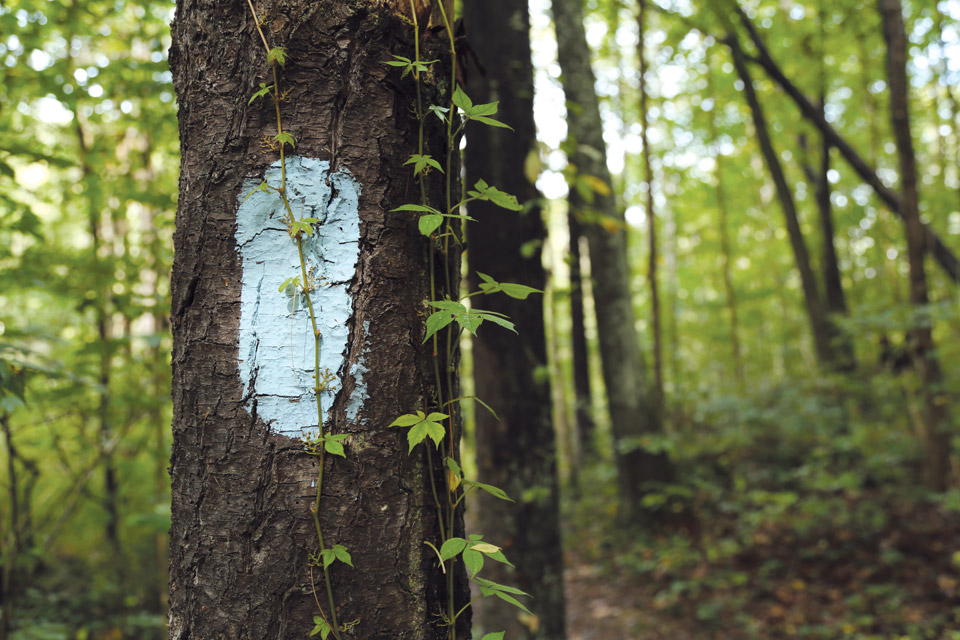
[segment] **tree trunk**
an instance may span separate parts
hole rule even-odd
[[[429,298],[429,242],[419,234],[415,218],[391,210],[416,198],[410,168],[402,163],[417,150],[418,121],[410,116],[415,101],[413,81],[382,63],[394,54],[414,57],[413,29],[385,3],[291,0],[271,9],[262,27],[272,46],[283,45],[289,58],[279,74],[283,125],[296,139],[296,148],[283,161],[286,189],[296,216],[318,218],[304,244],[313,269],[308,276],[316,309],[321,370],[333,377],[315,392],[324,403],[318,411],[314,390],[315,336],[296,288],[277,291],[283,280],[300,274],[298,247],[279,218],[283,207],[276,192],[256,190],[261,181],[279,184],[281,167],[274,139],[278,119],[270,96],[250,102],[259,82],[275,82],[249,6],[244,1],[179,0],[170,55],[179,104],[182,164],[172,280],[173,418],[170,634],[171,640],[306,638],[320,610],[353,628],[343,637],[381,640],[450,638],[442,621],[448,584],[426,542],[441,540],[427,462],[421,451],[409,456],[404,430],[386,428],[398,415],[435,407],[431,355],[422,345],[424,300]],[[316,529],[322,523],[325,549],[344,544],[355,568],[338,561],[329,567],[335,599],[330,610],[321,568],[310,561],[320,546]],[[346,457],[307,455],[300,437],[318,430],[345,436]],[[423,59],[445,59],[446,39],[425,37]],[[426,130],[433,157],[443,157],[442,137],[431,118]],[[458,608],[467,602],[463,571],[455,571],[452,583]],[[442,177],[436,171],[427,185],[434,202],[443,202]],[[426,102],[446,105],[449,83],[441,98],[424,78]],[[456,298],[460,257],[452,252],[447,262]],[[458,626],[459,637],[469,637],[469,618]],[[433,78],[450,78],[439,61]],[[318,498],[318,459],[325,469]],[[311,511],[319,502],[317,527]]]
[[[786,77],[770,55],[756,29],[745,13],[738,7],[737,12],[752,41],[757,48],[758,56],[754,59],[765,70],[767,74],[796,104],[804,117],[814,124],[847,161],[865,183],[871,187],[883,203],[906,222],[906,216],[897,193],[885,185],[876,172],[826,120],[817,107]],[[960,260],[933,230],[921,223],[932,255],[953,282],[960,284]]]
[[[814,186],[821,233],[821,274],[825,291],[824,307],[825,307],[828,337],[834,359],[832,365],[835,370],[848,372],[854,369],[856,365],[854,349],[851,337],[843,332],[837,325],[835,316],[846,316],[848,312],[834,241],[835,236],[828,174],[830,170],[830,143],[821,135],[821,149],[819,170],[815,170],[804,158],[802,162],[802,168],[810,184]],[[805,156],[807,150],[805,136],[800,136],[800,146]]]
[[[901,214],[905,221],[909,268],[910,300],[920,314],[929,302],[924,262],[928,237],[920,218],[916,163],[910,127],[908,104],[909,87],[906,70],[907,54],[906,34],[899,0],[878,0],[878,6],[883,19],[883,31],[887,46],[887,68],[892,126],[898,151],[901,187]],[[941,368],[935,355],[931,326],[918,317],[916,326],[908,333],[913,363],[922,384],[925,461],[924,468],[924,482],[931,489],[939,492],[946,488],[949,472],[950,440],[945,428],[948,423],[946,410],[947,400],[943,393]]]
[[[744,94],[751,112],[758,143],[776,188],[777,193],[785,218],[787,230],[801,282],[807,312],[818,360],[822,364],[830,364],[833,360],[826,319],[820,299],[817,286],[790,189],[769,135],[766,119],[757,97],[738,41],[731,34],[726,41],[731,51],[737,73],[744,85]]]
[[[481,408],[476,415],[476,449],[479,480],[500,487],[519,502],[511,504],[484,493],[475,498],[486,538],[504,541],[506,556],[519,559],[516,570],[497,562],[484,569],[490,579],[518,586],[533,596],[529,606],[536,620],[497,598],[478,600],[478,618],[486,631],[505,631],[509,638],[565,639],[561,541],[560,534],[556,444],[551,415],[550,379],[542,374],[548,364],[542,295],[535,294],[522,301],[499,293],[483,297],[478,306],[507,315],[515,323],[518,334],[485,327],[473,338],[473,370],[477,397],[494,407],[500,420]],[[499,282],[516,282],[543,290],[547,284],[539,250],[546,234],[539,204],[541,197],[523,169],[529,154],[537,152],[533,114],[533,69],[530,57],[529,16],[526,2],[493,0],[483,3],[465,3],[464,18],[468,39],[481,68],[467,73],[468,93],[476,104],[499,101],[498,118],[515,130],[475,126],[467,131],[466,172],[468,185],[481,179],[515,196],[529,207],[520,213],[503,209],[488,201],[471,201],[467,210],[478,221],[468,229],[470,272],[483,272]],[[471,290],[479,290],[478,277],[471,275]],[[536,499],[522,498],[533,490]]]
[[[582,227],[572,210],[567,214],[569,237],[570,299],[572,359],[575,405],[575,425],[578,442],[578,455],[573,462],[575,466],[570,476],[576,480],[579,467],[583,460],[596,454],[595,432],[596,426],[591,413],[592,403],[592,394],[589,369],[589,352],[586,338],[583,275],[581,267],[582,254],[580,244],[582,236]]]
[[[642,154],[644,169],[644,180],[646,187],[646,210],[648,241],[648,272],[647,277],[651,300],[651,317],[655,400],[662,413],[664,406],[664,390],[661,319],[660,306],[657,277],[657,238],[653,186],[653,175],[648,136],[648,113],[647,60],[645,52],[646,0],[639,0],[638,27],[639,38],[638,49],[640,72],[640,109]]]
[[[669,482],[673,476],[673,467],[664,451],[651,452],[644,449],[643,437],[662,433],[662,418],[651,391],[636,330],[626,251],[626,225],[622,213],[617,210],[612,193],[593,72],[590,66],[590,51],[586,43],[582,2],[578,0],[554,0],[553,8],[558,44],[558,58],[567,102],[576,107],[567,111],[572,153],[569,159],[576,169],[576,183],[571,185],[570,206],[574,213],[586,221],[584,233],[588,240],[604,382],[607,390],[618,475],[621,517],[629,523],[643,519],[641,501],[650,482]],[[584,179],[594,186],[590,198],[584,198]]]

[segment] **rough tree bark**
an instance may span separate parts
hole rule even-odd
[[[673,476],[673,468],[665,452],[648,452],[641,447],[641,436],[662,433],[662,417],[652,394],[636,330],[626,251],[626,223],[610,192],[602,189],[595,192],[592,203],[584,201],[576,188],[571,187],[570,205],[574,212],[587,220],[582,229],[588,240],[603,376],[608,396],[619,484],[621,518],[635,522],[643,519],[641,500],[650,482],[669,482]],[[568,110],[569,134],[575,142],[570,160],[580,176],[593,176],[609,187],[612,183],[607,165],[599,107],[584,28],[583,6],[580,0],[554,0],[553,6],[563,87],[567,102],[575,107]]]
[[[898,150],[901,187],[901,216],[905,220],[909,269],[910,301],[920,311],[929,302],[924,260],[927,252],[928,235],[920,218],[916,163],[910,126],[908,103],[909,85],[906,71],[907,55],[907,41],[900,0],[878,0],[878,5],[883,21],[883,31],[887,46],[887,69],[892,127]],[[946,488],[950,467],[950,437],[947,431],[947,401],[943,394],[943,378],[939,362],[935,355],[932,329],[928,323],[918,317],[916,326],[908,333],[913,364],[922,383],[924,442],[925,453],[924,482],[932,490],[941,491]]]
[[[308,318],[278,292],[279,279],[299,273],[287,262],[274,274],[271,265],[288,255],[252,254],[250,247],[274,239],[296,264],[297,247],[264,203],[276,194],[250,193],[263,178],[279,181],[278,153],[267,142],[277,133],[277,120],[269,97],[247,104],[260,82],[273,81],[254,22],[244,0],[178,0],[170,59],[179,100],[182,165],[172,281],[173,418],[170,637],[174,640],[307,638],[317,611],[308,557],[318,546],[310,508],[316,496],[317,457],[306,454],[297,434],[318,422],[293,420],[305,395],[312,403],[313,337]],[[327,548],[339,542],[350,550],[355,570],[339,562],[331,566],[338,618],[355,625],[345,637],[369,639],[445,639],[438,614],[444,609],[445,579],[424,540],[440,540],[424,457],[408,454],[404,431],[386,428],[399,414],[426,409],[433,396],[430,355],[423,346],[423,302],[428,296],[428,242],[418,234],[416,219],[389,210],[415,199],[410,168],[402,164],[417,148],[417,122],[411,117],[413,83],[382,63],[395,53],[413,57],[412,30],[385,1],[284,0],[256,6],[271,44],[285,46],[289,59],[281,73],[283,127],[296,137],[296,150],[286,158],[287,183],[297,215],[320,218],[311,241],[318,257],[315,293],[324,353],[336,382],[324,407],[327,432],[347,434],[345,459],[327,456],[319,513]],[[293,340],[307,323],[310,364],[294,362]],[[427,36],[423,58],[444,60],[445,40]],[[444,104],[451,88],[426,85],[426,102]],[[433,156],[442,156],[441,134],[429,131]],[[457,575],[458,608],[468,598],[462,573]],[[437,178],[428,185],[436,202],[442,202],[442,184]],[[458,287],[459,255],[450,255],[448,265]],[[263,217],[263,226],[249,228],[248,207]],[[251,326],[257,331],[248,351],[239,352]],[[289,320],[270,326],[264,318],[286,313]],[[354,250],[355,268],[338,257]],[[315,587],[326,610],[323,580]],[[435,78],[450,77],[440,61]],[[459,634],[469,636],[468,619]],[[287,374],[274,377],[274,365]]]
[[[476,449],[479,480],[503,488],[517,503],[511,504],[484,494],[475,497],[485,537],[503,542],[507,556],[516,559],[517,571],[498,563],[484,569],[494,581],[515,584],[533,596],[529,606],[539,620],[535,621],[500,599],[489,598],[477,602],[478,619],[487,631],[506,631],[507,638],[565,639],[561,540],[560,536],[556,444],[551,415],[550,379],[544,376],[547,357],[542,295],[533,295],[523,301],[496,293],[482,298],[476,305],[508,315],[516,325],[518,334],[486,326],[474,338],[474,377],[477,396],[495,408],[501,420],[479,407],[476,419]],[[480,179],[518,197],[525,206],[523,212],[513,212],[481,200],[469,203],[469,214],[478,220],[468,228],[468,256],[473,290],[479,289],[478,270],[502,282],[516,282],[543,290],[547,284],[539,250],[546,233],[539,204],[540,194],[524,172],[528,154],[537,152],[533,111],[533,80],[527,3],[511,0],[465,3],[464,18],[469,42],[481,67],[467,75],[468,93],[477,104],[499,101],[498,117],[515,131],[474,125],[467,133],[466,173],[468,185]]]

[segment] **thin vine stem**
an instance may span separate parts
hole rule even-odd
[[[310,293],[311,284],[308,275],[303,248],[303,230],[298,230],[295,237],[302,277],[302,290],[310,318],[314,339],[314,389],[318,419],[318,429],[321,442],[319,453],[316,495],[311,509],[320,551],[320,560],[330,612],[330,620],[326,617],[316,593],[312,565],[310,569],[311,584],[318,609],[321,617],[331,630],[336,640],[343,640],[336,614],[335,601],[328,568],[324,558],[325,547],[319,515],[325,463],[325,452],[321,395],[324,388],[320,372],[320,349],[321,335],[317,326],[316,316]],[[279,188],[274,189],[280,196],[286,212],[286,222],[291,226],[296,220],[286,192],[285,143],[283,139],[283,129],[280,105],[282,99],[276,60],[271,60],[271,72],[274,80],[271,93],[274,103],[278,134],[276,139],[279,145],[281,183]],[[256,28],[269,59],[271,50],[261,26],[261,21],[253,5],[252,0],[247,0]]]

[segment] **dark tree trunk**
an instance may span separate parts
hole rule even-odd
[[[824,306],[827,314],[827,329],[834,360],[831,365],[837,370],[850,372],[856,365],[853,343],[850,336],[843,333],[836,323],[835,316],[846,316],[848,312],[834,241],[835,234],[828,176],[830,169],[830,143],[821,135],[822,140],[819,170],[815,170],[804,160],[801,166],[809,183],[814,186],[821,233],[821,276],[824,284],[825,294]],[[807,151],[805,138],[801,136],[800,144],[803,152]]]
[[[818,209],[821,233],[821,257],[820,264],[825,296],[824,303],[827,315],[827,327],[834,359],[833,365],[836,370],[848,372],[856,368],[856,359],[852,336],[841,329],[838,324],[839,317],[849,315],[836,251],[829,175],[831,168],[831,155],[832,146],[828,138],[821,131],[820,160],[819,171],[803,168],[815,189],[815,198]],[[825,0],[820,0],[817,13],[817,20],[819,35],[819,64],[820,114],[826,119],[826,98],[828,90],[828,81],[826,59],[826,21],[824,15]]]
[[[804,117],[814,124],[839,152],[865,183],[871,187],[882,202],[906,222],[907,217],[904,212],[900,197],[896,192],[886,186],[876,172],[826,120],[818,108],[786,77],[770,55],[756,29],[745,13],[738,7],[737,12],[752,41],[758,50],[756,61],[773,81],[795,102]],[[960,260],[933,230],[921,223],[930,252],[954,283],[960,283]]]
[[[653,172],[648,135],[648,113],[647,60],[645,50],[645,37],[647,4],[645,0],[639,0],[638,27],[639,36],[638,51],[640,67],[640,106],[642,153],[644,169],[644,181],[646,185],[646,210],[648,241],[648,273],[647,277],[651,300],[651,317],[655,400],[662,413],[664,406],[664,388],[661,319],[657,272],[657,241],[655,203],[653,188]]]
[[[476,419],[476,449],[479,480],[502,488],[518,502],[514,505],[485,494],[476,497],[483,533],[488,539],[504,541],[506,556],[517,559],[515,571],[502,563],[484,569],[494,581],[518,585],[533,596],[529,606],[540,621],[535,626],[514,607],[494,597],[477,602],[479,620],[486,631],[505,631],[509,638],[565,639],[561,540],[560,536],[556,444],[551,415],[550,381],[542,373],[548,365],[542,295],[535,294],[522,301],[498,293],[478,299],[477,306],[506,314],[515,323],[518,334],[485,326],[474,338],[474,377],[477,396],[497,410],[500,420],[479,408]],[[516,282],[543,290],[547,284],[539,250],[546,233],[539,204],[541,196],[523,171],[528,154],[537,152],[533,114],[533,70],[530,56],[529,17],[526,1],[492,0],[482,3],[466,3],[464,17],[469,42],[482,69],[468,74],[468,93],[476,104],[499,101],[498,117],[515,131],[472,124],[467,133],[466,180],[469,185],[480,179],[518,197],[527,207],[518,214],[485,201],[470,202],[469,213],[478,221],[468,229],[468,258],[471,275],[471,290],[479,290],[476,272],[482,272],[501,282]],[[535,500],[521,499],[531,489],[538,493]],[[524,244],[533,249],[524,255]]]
[[[611,192],[605,189],[596,190],[591,201],[586,201],[577,189],[571,184],[570,205],[573,213],[587,221],[583,228],[589,247],[594,302],[596,310],[603,375],[608,397],[617,467],[622,518],[633,523],[642,520],[641,500],[650,482],[669,482],[673,477],[673,468],[665,452],[647,452],[642,445],[642,436],[662,433],[662,418],[651,390],[636,330],[626,251],[626,224]],[[568,104],[576,105],[568,113],[569,134],[573,142],[570,160],[579,176],[591,176],[609,186],[612,181],[607,166],[599,108],[585,35],[583,9],[581,0],[554,0],[553,5],[563,86]]]
[[[592,394],[589,370],[589,354],[586,336],[583,277],[581,266],[582,255],[580,245],[582,235],[582,228],[573,211],[568,211],[570,282],[570,298],[572,361],[575,405],[575,423],[577,447],[572,474],[575,482],[582,462],[596,453],[595,432],[596,427],[591,413],[592,401]]]
[[[296,299],[277,292],[282,278],[296,275],[297,246],[275,216],[276,194],[253,191],[266,174],[279,183],[278,153],[268,143],[277,133],[277,118],[269,96],[247,104],[260,82],[273,83],[265,52],[245,1],[179,0],[170,55],[179,104],[182,165],[172,281],[173,419],[170,633],[171,640],[307,638],[320,603],[330,617],[321,571],[308,560],[319,548],[311,512],[317,491],[318,457],[306,454],[298,433],[317,428],[317,412],[296,402],[306,397],[313,404],[313,336],[303,312],[289,312]],[[334,362],[323,422],[327,433],[346,434],[346,459],[327,455],[318,512],[327,548],[340,543],[349,549],[355,569],[337,561],[330,567],[338,619],[354,626],[343,637],[368,640],[448,638],[439,616],[446,609],[446,580],[426,542],[441,539],[424,454],[408,452],[404,430],[386,428],[398,415],[435,407],[431,359],[423,342],[423,301],[429,297],[428,241],[418,233],[416,219],[390,210],[417,198],[407,157],[418,149],[413,82],[382,63],[396,54],[413,57],[413,29],[385,3],[289,0],[277,5],[257,5],[271,46],[285,46],[289,59],[280,74],[283,126],[296,138],[296,150],[286,156],[287,183],[298,216],[318,218],[311,241],[319,257],[312,278],[325,357]],[[294,362],[293,335],[306,322],[310,363]],[[446,39],[427,37],[421,45],[424,59],[445,59]],[[425,85],[427,104],[446,104],[450,88]],[[442,138],[432,118],[427,131],[434,157],[443,157]],[[444,201],[438,171],[428,186],[434,202]],[[467,601],[461,570],[454,575],[459,607]],[[447,262],[457,292],[460,257],[451,255]],[[277,243],[280,255],[251,253],[266,241]],[[266,319],[286,312],[292,319],[275,327]],[[464,617],[457,636],[469,637],[469,620]],[[262,225],[250,225],[250,211],[263,214]],[[353,250],[356,264],[336,258]],[[442,61],[434,78],[449,78]]]
[[[826,319],[817,286],[790,189],[769,135],[766,119],[756,94],[738,41],[731,34],[726,41],[731,51],[737,73],[744,85],[744,94],[752,115],[757,140],[775,185],[777,194],[785,217],[787,230],[801,282],[808,317],[818,359],[821,364],[830,364],[833,360]]]
[[[920,219],[916,164],[910,126],[908,105],[909,87],[906,70],[907,56],[907,42],[900,0],[878,0],[878,6],[883,19],[883,31],[887,46],[887,68],[892,126],[898,152],[901,184],[901,214],[905,221],[909,266],[910,302],[920,311],[929,303],[924,261],[928,236]],[[918,325],[908,333],[913,363],[922,384],[924,441],[925,454],[924,483],[932,490],[941,491],[946,488],[949,472],[950,437],[945,428],[948,424],[941,368],[935,355],[931,326],[924,321],[918,319]]]

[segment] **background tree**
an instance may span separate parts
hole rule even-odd
[[[571,209],[585,219],[583,231],[589,242],[594,302],[596,308],[604,384],[608,398],[621,500],[621,515],[626,521],[639,522],[642,518],[641,501],[649,482],[665,482],[671,480],[673,471],[666,453],[645,451],[641,437],[662,432],[662,417],[646,377],[645,365],[635,329],[626,255],[626,236],[622,215],[615,206],[606,156],[589,50],[584,34],[582,8],[576,0],[557,0],[552,4],[557,36],[559,61],[568,108],[570,161],[575,171],[570,193]]]
[[[497,417],[477,406],[475,432],[478,479],[502,488],[519,503],[507,503],[487,494],[478,496],[478,516],[494,539],[510,541],[504,546],[509,557],[524,558],[515,571],[504,565],[490,575],[495,581],[516,584],[533,596],[530,606],[536,619],[499,600],[490,599],[478,605],[484,628],[505,631],[511,638],[565,638],[563,588],[556,445],[551,416],[550,380],[545,376],[547,360],[542,297],[536,296],[522,300],[507,296],[491,296],[483,301],[484,308],[504,314],[516,324],[517,332],[480,332],[473,340],[473,374],[476,396],[496,409]],[[469,71],[467,89],[476,102],[499,102],[498,117],[515,130],[496,128],[469,134],[465,163],[467,183],[483,180],[517,196],[525,208],[517,213],[484,201],[469,203],[469,213],[479,221],[468,230],[468,260],[472,273],[485,273],[500,282],[517,282],[543,290],[547,285],[540,254],[545,232],[541,217],[540,200],[528,166],[535,165],[538,154],[533,117],[533,69],[530,61],[529,18],[526,2],[503,0],[465,6],[464,20],[478,67]],[[478,290],[483,282],[475,275],[471,277],[471,290]]]

